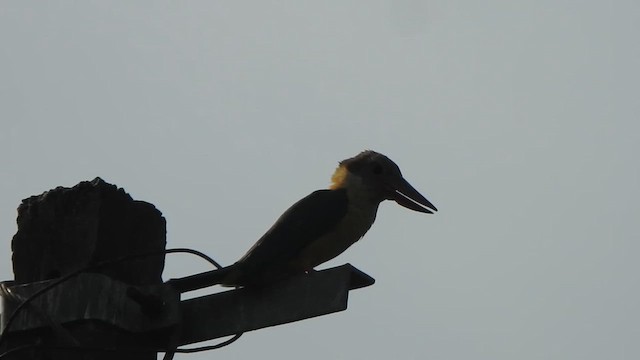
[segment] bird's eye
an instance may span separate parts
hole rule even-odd
[[[383,170],[382,166],[378,163],[374,163],[374,165],[372,169],[372,172],[376,175],[380,175],[383,171]]]

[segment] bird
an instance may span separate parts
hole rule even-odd
[[[238,261],[229,266],[209,272],[206,276],[196,275],[174,281],[174,286],[185,291],[213,284],[218,284],[229,287],[261,287],[294,275],[312,272],[315,267],[336,257],[364,236],[374,223],[380,203],[386,200],[393,200],[400,205],[414,211],[431,214],[437,211],[436,207],[413,187],[403,176],[398,166],[385,155],[371,150],[365,150],[355,156],[341,161],[332,176],[330,188],[315,191],[294,204],[280,216],[277,220]]]

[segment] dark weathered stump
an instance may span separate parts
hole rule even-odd
[[[96,178],[92,181],[85,181],[71,188],[60,187],[23,200],[18,209],[18,230],[12,240],[13,262],[15,282],[21,284],[53,279],[110,259],[115,259],[130,255],[164,250],[166,245],[166,223],[160,212],[150,203],[134,200],[122,189]],[[149,285],[162,283],[161,277],[164,266],[164,255],[157,255],[125,261],[91,270],[131,285]],[[129,348],[144,345],[146,339],[142,336],[124,332],[98,323],[78,323],[65,330],[82,346],[112,348]],[[137,359],[156,359],[156,351],[142,352],[98,352],[46,350],[35,353],[35,358],[48,359]],[[10,349],[20,344],[56,344],[56,337],[47,329],[40,332],[10,335],[6,348]],[[33,358],[34,353],[17,354],[16,359]]]
[[[85,181],[71,188],[59,187],[37,196],[33,196],[24,200],[18,209],[18,230],[12,241],[14,275],[16,283],[26,283],[55,278],[104,260],[117,258],[125,255],[164,250],[166,245],[166,223],[160,212],[150,203],[134,200],[122,189],[97,178],[90,182]],[[164,265],[164,256],[152,256],[124,262],[103,268],[100,272],[115,279],[135,285],[157,284],[162,282],[161,277]]]

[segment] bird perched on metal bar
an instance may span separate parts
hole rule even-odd
[[[398,204],[415,211],[430,213],[437,211],[436,207],[432,204],[404,179],[398,166],[386,156],[368,149],[353,157],[340,162],[332,177],[332,183],[329,189],[316,191],[300,200],[288,209],[239,261],[219,272],[221,278],[220,283],[227,286],[246,286],[266,284],[289,275],[311,271],[317,266],[336,257],[361,238],[367,232],[374,222],[379,204],[385,200],[395,200]]]

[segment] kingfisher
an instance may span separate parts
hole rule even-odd
[[[317,266],[336,257],[364,236],[374,223],[379,205],[383,200],[393,200],[400,205],[415,211],[432,214],[437,211],[436,207],[404,179],[398,166],[386,156],[371,150],[366,150],[353,157],[340,162],[332,177],[329,189],[318,190],[303,198],[286,210],[266,233],[234,264],[222,269],[220,283],[224,286],[250,286],[267,284],[292,275],[310,272]]]

